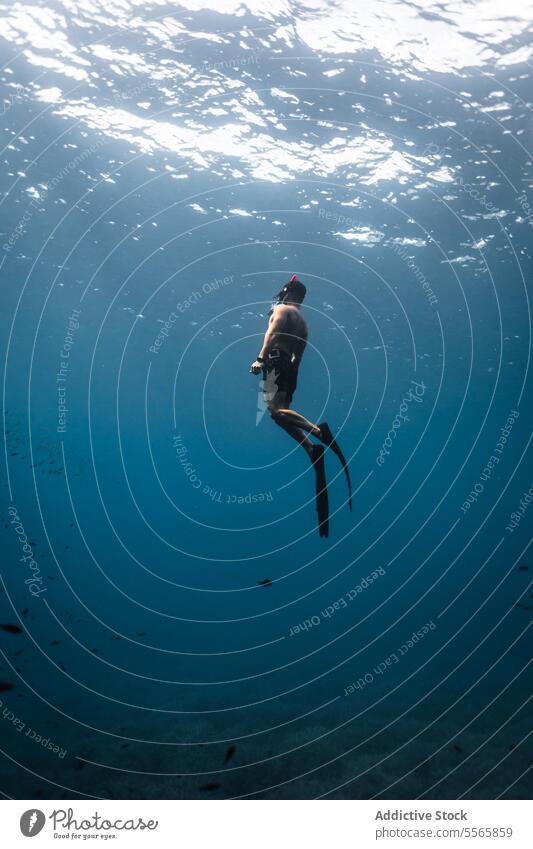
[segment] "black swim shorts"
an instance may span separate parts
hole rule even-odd
[[[273,349],[266,358],[263,364],[263,390],[267,403],[274,398],[277,392],[282,392],[286,393],[286,402],[290,404],[297,385],[297,378],[298,370],[297,366],[293,363],[291,355],[281,349]]]

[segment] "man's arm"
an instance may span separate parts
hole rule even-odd
[[[250,371],[254,374],[259,374],[262,368],[262,362],[268,355],[273,345],[276,335],[282,331],[285,323],[285,311],[283,307],[277,306],[274,310],[269,321],[269,324],[264,339],[262,347],[256,360],[251,366]]]
[[[259,354],[260,357],[264,359],[269,353],[272,347],[274,347],[273,343],[277,334],[283,331],[286,321],[286,311],[283,307],[277,306],[270,318],[268,327],[264,338],[263,345]]]

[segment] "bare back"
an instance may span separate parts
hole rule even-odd
[[[279,304],[273,308],[273,312],[270,321],[271,329],[273,334],[272,347],[277,347],[291,355],[295,355],[296,360],[299,363],[307,342],[308,332],[307,324],[298,307],[288,304]]]

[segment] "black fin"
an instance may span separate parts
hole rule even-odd
[[[318,514],[318,521],[320,537],[328,537],[329,533],[329,508],[324,457],[325,449],[320,445],[313,446],[312,462],[315,469],[316,481],[316,507]]]
[[[348,465],[342,451],[333,436],[328,424],[325,422],[318,425],[320,432],[320,440],[336,454],[340,461],[344,469],[349,493],[348,502],[350,511],[352,511],[352,489],[350,475]]]

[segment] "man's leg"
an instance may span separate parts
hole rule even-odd
[[[286,403],[286,392],[278,391],[275,398],[269,401],[268,405],[269,413],[272,419],[295,440],[300,443],[310,458],[312,458],[313,450],[313,443],[309,440],[300,426],[285,413],[291,413],[293,412],[282,406]],[[303,419],[304,422],[313,427],[307,420],[295,413],[297,419]],[[308,426],[305,430],[309,430]]]
[[[287,402],[287,392],[280,391],[267,403],[270,415],[274,421],[304,448],[315,470],[316,482],[316,506],[318,517],[319,533],[321,537],[329,537],[329,509],[324,459],[324,449],[322,445],[317,445],[310,441],[305,434],[304,429],[312,432],[315,427],[319,434],[319,428],[311,424],[308,420],[284,406]],[[295,422],[302,421],[306,427],[299,427]]]
[[[289,425],[293,426],[308,432],[317,437],[320,437],[320,430],[318,425],[312,423],[301,414],[286,407],[281,406],[277,408],[277,415],[280,421],[278,423],[283,427],[282,421]]]

